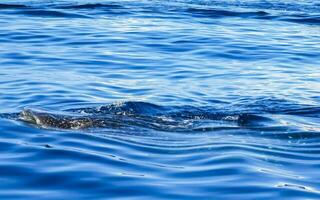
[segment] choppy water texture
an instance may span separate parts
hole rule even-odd
[[[318,1],[308,0],[250,0],[242,1],[232,0],[118,1],[58,1],[2,0],[0,6],[0,199],[235,199],[320,199],[320,5]]]

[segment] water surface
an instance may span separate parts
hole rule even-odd
[[[3,0],[0,5],[0,124],[0,199],[221,199],[320,199],[320,106],[320,4],[310,0],[257,0],[235,1],[179,0],[109,1],[61,0],[57,1]],[[65,126],[33,120],[26,120],[21,113],[28,110],[58,120],[79,120],[87,126]]]

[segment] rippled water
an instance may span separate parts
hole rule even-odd
[[[0,131],[0,199],[229,199],[320,199],[320,5],[318,1],[304,0],[243,0],[202,0],[86,1],[82,0],[58,1],[2,0],[0,6]]]

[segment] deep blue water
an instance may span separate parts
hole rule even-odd
[[[102,1],[68,0],[60,1],[1,0],[0,8],[0,199],[206,199],[320,199],[320,2],[313,0],[184,0]]]

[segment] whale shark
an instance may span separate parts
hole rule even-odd
[[[223,128],[227,128],[252,127],[261,126],[273,120],[262,115],[257,115],[253,113],[238,112],[238,113],[212,109],[187,107],[164,107],[149,103],[139,102],[126,102],[119,104],[111,104],[103,106],[64,110],[65,111],[48,110],[35,107],[26,107],[19,113],[17,119],[24,122],[43,128],[72,129],[108,128],[107,129],[133,128],[136,127],[162,131],[177,132],[202,131],[208,131]]]

